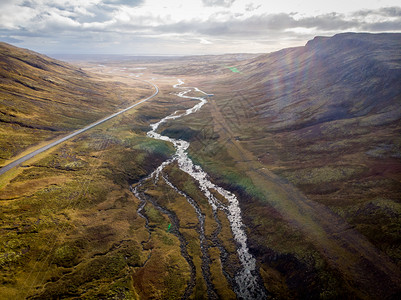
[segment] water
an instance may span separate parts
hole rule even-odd
[[[181,79],[173,87],[185,89],[178,93],[178,97],[196,100],[200,101],[189,109],[182,113],[176,111],[172,114],[167,116],[156,123],[150,125],[152,129],[146,134],[152,138],[170,142],[174,145],[176,152],[172,158],[164,162],[144,180],[152,179],[157,182],[164,167],[176,161],[180,169],[196,180],[200,189],[208,200],[214,212],[219,209],[225,212],[230,223],[231,230],[234,238],[237,244],[237,251],[242,268],[235,276],[235,281],[238,287],[235,291],[238,297],[244,299],[264,299],[266,296],[264,289],[258,281],[256,266],[256,260],[249,252],[247,244],[247,237],[244,230],[245,227],[242,221],[241,211],[237,197],[232,193],[219,186],[211,182],[208,175],[199,165],[195,165],[192,160],[188,157],[187,150],[190,144],[186,141],[172,138],[160,134],[156,132],[160,125],[168,121],[180,118],[196,112],[201,109],[203,105],[207,103],[206,97],[198,97],[186,96],[192,89],[207,96],[209,95],[197,88],[181,87],[184,83]],[[226,199],[228,204],[224,204],[214,196],[211,190],[214,190]]]

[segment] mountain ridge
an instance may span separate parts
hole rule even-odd
[[[318,37],[305,46],[287,49],[244,60],[234,57],[162,61],[128,60],[80,65],[100,73],[114,72],[128,77],[132,74],[154,79],[160,87],[160,96],[143,106],[53,150],[45,156],[21,169],[19,174],[0,190],[1,211],[0,236],[0,264],[6,267],[0,278],[4,284],[0,290],[5,295],[19,295],[21,291],[33,299],[67,297],[108,298],[144,298],[181,297],[188,290],[194,298],[213,293],[224,299],[235,299],[235,276],[241,268],[229,221],[222,211],[213,212],[206,198],[194,179],[181,171],[178,164],[167,165],[158,179],[147,180],[154,170],[173,155],[171,144],[151,139],[147,135],[152,125],[169,115],[173,117],[160,125],[160,134],[189,141],[188,156],[208,174],[210,181],[233,193],[238,199],[250,254],[255,257],[255,273],[270,297],[278,299],[397,299],[401,292],[401,245],[399,234],[401,223],[401,152],[399,98],[399,35],[362,35],[349,33],[329,38]],[[176,97],[177,78],[182,78],[186,86],[197,87],[208,95],[207,102],[197,113],[175,118],[200,100]],[[189,87],[186,96],[205,96],[199,90]],[[138,197],[133,192],[138,185],[143,190]],[[212,190],[212,194],[224,203],[229,204]],[[58,230],[58,224],[63,224],[65,230]],[[52,244],[46,243],[52,234]],[[196,211],[187,199],[197,206]]]
[[[369,34],[347,33],[332,37],[316,38],[302,47],[291,48],[260,56],[237,66],[240,73],[221,78],[225,85],[238,87],[233,91],[217,87],[214,83],[203,81],[204,86],[215,88],[215,103],[232,132],[232,143],[238,143],[253,154],[266,170],[270,171],[305,195],[308,200],[324,205],[365,236],[376,247],[391,258],[399,269],[401,265],[401,257],[399,252],[392,250],[400,246],[396,231],[400,223],[401,142],[399,133],[401,129],[401,34]],[[212,165],[213,158],[206,155],[202,158]],[[249,227],[257,226],[250,220]]]
[[[365,115],[375,109],[380,112],[380,104],[385,110],[401,113],[398,103],[401,95],[400,89],[395,89],[401,77],[401,56],[399,50],[401,46],[401,34],[362,35],[346,33],[337,35],[331,38],[317,38],[308,42],[306,46],[287,49],[258,57],[251,62],[242,66],[245,74],[248,70],[253,73],[248,79],[249,84],[264,93],[256,104],[256,109],[260,111],[261,117],[275,119],[280,113],[280,118],[273,124],[273,128],[283,128],[290,126],[304,127],[316,123],[350,117]],[[309,106],[309,110],[314,109],[313,115],[316,120],[311,120],[307,117],[302,120],[296,116],[306,110],[305,104]],[[362,97],[366,97],[362,106],[349,100]],[[375,103],[373,96],[380,92],[384,92],[379,103]],[[305,100],[313,96],[314,100],[310,99],[302,106],[297,99]],[[279,102],[284,103],[289,103],[284,110],[280,108]],[[324,112],[319,106],[322,102],[328,111]],[[332,85],[336,84],[336,90],[330,90]]]
[[[116,94],[112,92],[113,86],[124,88],[122,83],[109,83],[85,72],[81,69],[68,64],[48,57],[29,50],[23,49],[4,43],[0,43],[0,94],[1,98],[0,107],[0,121],[5,129],[2,133],[1,146],[4,150],[1,154],[0,161],[6,160],[16,155],[27,148],[43,140],[50,139],[83,127],[130,103],[128,97],[122,93]],[[138,82],[138,86],[144,85]]]

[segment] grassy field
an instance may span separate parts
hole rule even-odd
[[[32,297],[47,298],[80,296],[89,299],[102,297],[111,298],[121,295],[131,298],[137,297],[132,278],[133,270],[141,266],[147,260],[147,252],[142,250],[141,237],[145,238],[146,232],[141,219],[136,213],[138,201],[129,190],[129,185],[150,172],[164,159],[173,154],[171,145],[146,138],[144,134],[148,124],[137,111],[132,111],[89,131],[70,141],[66,142],[30,161],[2,177],[1,204],[1,281],[0,295],[4,298],[19,298]],[[157,109],[151,110],[150,114],[163,114],[165,101],[161,103],[152,103],[153,107],[160,107],[161,113]],[[140,89],[129,98],[141,98],[143,94]],[[124,92],[132,92],[134,88],[130,88]],[[170,246],[174,253],[174,241]],[[170,258],[180,260],[179,255]],[[152,94],[152,89],[147,89],[148,94]]]
[[[188,107],[188,101],[177,102],[176,97],[170,95],[171,85],[177,81],[165,80],[161,98],[152,100],[148,106],[140,107],[95,128],[41,155],[2,177],[3,186],[0,195],[2,207],[1,216],[1,282],[0,294],[6,298],[25,298],[38,299],[78,297],[85,299],[146,298],[176,299],[181,297],[190,279],[190,267],[180,254],[180,242],[172,232],[166,232],[171,219],[149,203],[145,210],[152,233],[149,237],[143,220],[137,213],[139,202],[130,191],[130,184],[137,182],[173,153],[172,145],[145,137],[149,124],[174,110]],[[206,285],[202,276],[201,258],[196,216],[184,198],[159,182],[157,186],[148,186],[146,194],[160,205],[174,212],[180,222],[180,231],[188,243],[186,247],[195,267],[195,285],[190,299],[198,299],[206,296]],[[167,172],[187,194],[195,197],[206,214],[206,234],[210,238],[216,228],[211,209],[194,184],[186,175],[173,166]],[[214,263],[210,272],[216,295],[233,300],[235,295],[222,272],[219,247],[209,247],[209,254]],[[227,221],[222,220],[225,229],[217,236],[231,253],[227,263],[232,263],[230,274],[234,276],[236,261],[236,250]]]
[[[149,102],[60,145],[0,177],[0,298],[28,299],[179,299],[185,294],[191,299],[213,298],[236,299],[234,278],[240,267],[236,246],[226,215],[221,211],[215,214],[195,182],[174,163],[165,168],[163,174],[181,193],[176,193],[161,177],[157,182],[147,181],[140,187],[141,199],[136,199],[129,186],[136,186],[162,162],[174,154],[172,145],[146,137],[151,124],[170,114],[194,106],[194,101],[175,97],[173,86],[179,77],[188,86],[195,86],[208,93],[214,94],[199,112],[162,125],[158,132],[190,141],[189,156],[209,174],[212,181],[235,193],[239,200],[250,251],[257,260],[257,270],[269,296],[275,299],[361,299],[396,298],[401,289],[400,215],[400,125],[396,110],[377,107],[369,113],[329,119],[320,118],[341,108],[319,105],[320,94],[310,101],[307,94],[322,83],[314,81],[291,94],[288,88],[301,79],[293,68],[297,63],[310,73],[315,65],[301,64],[303,59],[313,62],[313,55],[304,49],[293,49],[249,60],[234,56],[164,60],[109,62],[104,65],[81,63],[82,71],[93,72],[99,86],[113,85],[113,94],[109,91],[114,107],[152,93],[148,87],[134,80],[133,72],[141,66],[141,78],[152,79],[160,88],[160,94]],[[16,150],[4,149],[4,160],[87,121],[80,119],[58,131],[22,126],[29,141]],[[193,199],[202,213],[207,251],[202,253],[200,221],[188,198]],[[356,99],[351,114],[366,104],[362,99]],[[396,95],[388,101],[390,109],[399,99]],[[14,131],[2,127],[4,134],[17,135]],[[107,112],[109,108],[88,117],[93,118]],[[270,79],[278,84],[272,93]],[[383,98],[391,96],[392,91],[385,91]],[[280,105],[282,114],[273,115]],[[341,89],[333,84],[331,91]],[[271,66],[267,72],[262,66]]]

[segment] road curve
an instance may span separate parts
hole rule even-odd
[[[140,80],[152,85],[155,89],[154,94],[122,110],[104,118],[89,125],[70,134],[36,150],[10,163],[6,165],[0,169],[0,175],[4,174],[11,169],[17,166],[33,157],[53,147],[86,131],[113,118],[129,110],[146,101],[151,99],[156,96],[159,92],[159,88],[154,83],[144,80]]]

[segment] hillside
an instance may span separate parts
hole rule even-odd
[[[284,253],[296,256],[296,262],[312,272],[323,272],[305,257],[301,241],[311,241],[330,266],[334,266],[351,286],[359,286],[356,297],[369,298],[367,294],[361,294],[361,287],[371,295],[387,292],[387,297],[399,291],[401,259],[399,232],[401,221],[401,175],[401,144],[400,135],[401,71],[401,34],[356,34],[349,33],[324,38],[319,36],[302,47],[286,49],[242,62],[232,61],[230,65],[239,71],[233,73],[221,66],[216,75],[205,78],[195,72],[193,80],[200,86],[214,94],[204,111],[184,121],[177,121],[166,129],[166,134],[191,140],[191,156],[205,168],[219,183],[241,194],[244,217],[247,222],[251,247],[269,276],[265,283],[272,279],[269,268],[278,269],[292,291],[302,298],[302,286],[308,285],[309,296],[318,292],[290,269],[290,257],[277,258]],[[283,231],[287,234],[286,242],[282,241]],[[279,222],[292,225],[282,227]],[[300,230],[294,234],[290,228]]]
[[[220,163],[214,158],[217,150],[203,146],[220,135],[219,142],[231,150],[236,170],[242,168],[260,189],[269,188],[271,192],[260,197],[259,201],[269,203],[289,222],[293,223],[310,237],[318,230],[318,226],[331,218],[323,212],[318,213],[320,208],[326,207],[338,217],[329,222],[344,222],[363,235],[376,247],[391,258],[392,262],[401,267],[401,249],[399,229],[401,224],[401,141],[400,137],[401,125],[401,34],[356,34],[348,33],[329,38],[317,37],[302,47],[287,49],[260,56],[250,61],[236,64],[239,73],[227,74],[221,78],[199,83],[215,93],[209,110],[214,122],[213,127],[205,124],[201,131],[210,132],[204,139],[197,134],[193,144],[193,154],[209,167],[208,171],[230,185],[229,174],[225,174],[223,165],[228,165],[228,159],[219,156],[225,163]],[[311,216],[317,223],[310,228],[302,227],[302,219],[309,214],[306,203],[315,209]],[[260,247],[261,241],[271,239],[271,232],[258,231],[249,233]],[[253,210],[249,216],[249,228],[258,228],[262,214]],[[333,239],[340,239],[342,228],[325,229]],[[287,197],[272,193],[274,185],[287,189]],[[268,265],[276,265],[270,256],[260,253],[262,260]],[[315,245],[328,249],[321,238]],[[364,272],[374,272],[371,265]],[[268,181],[258,183],[262,176]],[[294,185],[302,194],[289,187]],[[285,198],[292,199],[285,205]],[[387,288],[375,287],[380,291]],[[351,242],[352,247],[359,243]],[[272,245],[267,243],[268,250]]]
[[[272,131],[297,129],[334,120],[355,118],[361,116],[376,115],[375,125],[387,124],[399,118],[401,110],[399,105],[401,97],[400,83],[401,73],[401,38],[399,34],[350,34],[338,34],[331,38],[318,37],[308,42],[305,47],[287,49],[259,57],[251,62],[242,66],[241,70],[246,79],[246,83],[262,96],[252,101],[254,108],[258,113],[259,117],[269,121],[267,130]]]
[[[53,60],[22,50],[14,50],[31,54],[61,79],[69,73],[82,79],[75,84],[95,86],[106,93],[128,95],[129,86],[107,82],[116,79],[135,85],[137,77],[152,80],[160,89],[158,97],[47,152],[0,179],[0,298],[21,299],[241,299],[398,299],[401,292],[401,172],[400,104],[401,34],[346,34],[330,37],[317,37],[304,46],[256,56],[233,55],[162,59],[136,58],[132,60],[80,63],[84,71],[57,61],[63,71],[59,74]],[[9,87],[22,89],[33,98],[50,84],[38,78],[31,80],[23,69],[18,80],[35,87],[37,91],[8,79]],[[61,109],[59,119],[46,123],[36,117],[30,120],[38,127],[51,124],[61,131],[51,131],[40,127],[33,130],[57,133],[83,121],[79,118],[69,124]],[[103,112],[104,105],[81,101]],[[72,99],[73,107],[79,107],[80,97]],[[187,145],[188,141],[188,155],[178,152]],[[34,101],[32,111],[43,109]],[[7,58],[9,66],[16,59]],[[191,169],[191,161],[199,166]]]
[[[393,227],[399,222],[401,151],[400,127],[401,123],[401,34],[353,34],[338,34],[331,38],[315,38],[303,47],[288,49],[262,56],[240,67],[242,74],[241,79],[231,78],[242,88],[232,96],[229,103],[216,101],[229,124],[240,123],[232,129],[244,145],[277,174],[287,179],[313,199],[330,207],[358,228],[380,247],[386,248],[399,265],[401,257],[399,252],[391,250],[399,242]],[[372,222],[379,223],[387,229],[380,233]],[[246,112],[231,114],[232,109],[237,107]],[[242,116],[246,116],[247,126],[241,126],[245,121]]]
[[[28,50],[15,47],[4,43],[0,43],[0,122],[1,126],[0,141],[0,146],[2,150],[0,154],[0,164],[21,152],[28,147],[42,141],[82,127],[108,114],[126,106],[130,103],[130,96],[123,93],[134,92],[126,90],[117,94],[113,92],[113,88],[125,86],[121,84],[103,82],[75,67]],[[138,86],[144,85],[138,82]]]

